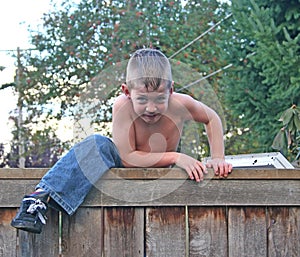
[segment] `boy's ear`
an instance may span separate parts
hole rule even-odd
[[[170,88],[170,91],[169,91],[171,95],[174,91],[174,82],[173,80]]]
[[[124,83],[121,85],[122,92],[129,98],[130,98],[130,92],[127,85]]]

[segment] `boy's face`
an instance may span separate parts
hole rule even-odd
[[[149,124],[155,124],[167,110],[170,96],[173,92],[173,84],[171,88],[169,88],[165,85],[161,85],[154,91],[151,87],[147,89],[144,85],[139,86],[135,86],[134,88],[129,90],[126,85],[122,85],[122,89],[126,96],[130,97],[132,102],[135,113],[145,122]]]

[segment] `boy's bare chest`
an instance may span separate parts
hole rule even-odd
[[[183,124],[177,121],[173,121],[167,118],[163,118],[156,124],[152,125],[148,125],[143,122],[138,122],[140,121],[135,122],[135,138],[136,146],[137,150],[140,150],[150,152],[159,152],[172,151],[176,151],[179,142]]]

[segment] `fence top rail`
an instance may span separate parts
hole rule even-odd
[[[111,168],[101,179],[113,180],[112,179],[129,179],[139,180],[162,179],[181,179],[186,180],[188,177],[185,171],[179,168]],[[284,169],[262,168],[235,168],[231,174],[225,179],[230,180],[244,180],[277,179],[300,180],[300,169]],[[0,180],[31,180],[40,179],[48,170],[48,168],[0,168]],[[220,179],[218,176],[214,176],[213,172],[210,168],[207,177],[209,179],[217,180]]]
[[[182,169],[174,168],[153,168],[149,169],[139,168],[115,168],[108,171],[94,186],[82,205],[84,207],[115,206],[218,206],[300,206],[300,169],[234,169],[231,175],[226,179],[221,179],[213,175],[213,171],[211,169],[203,182],[197,183],[188,179],[187,174]],[[48,169],[32,169],[0,169],[0,207],[18,207],[22,196],[27,192],[33,190],[40,178],[46,173]]]

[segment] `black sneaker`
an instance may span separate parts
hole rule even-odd
[[[24,197],[20,207],[19,211],[15,217],[11,222],[11,226],[15,227],[15,228],[34,233],[41,233],[42,229],[42,226],[46,224],[46,218],[45,214],[48,208],[47,200],[49,196],[48,192],[35,195],[29,195]]]

